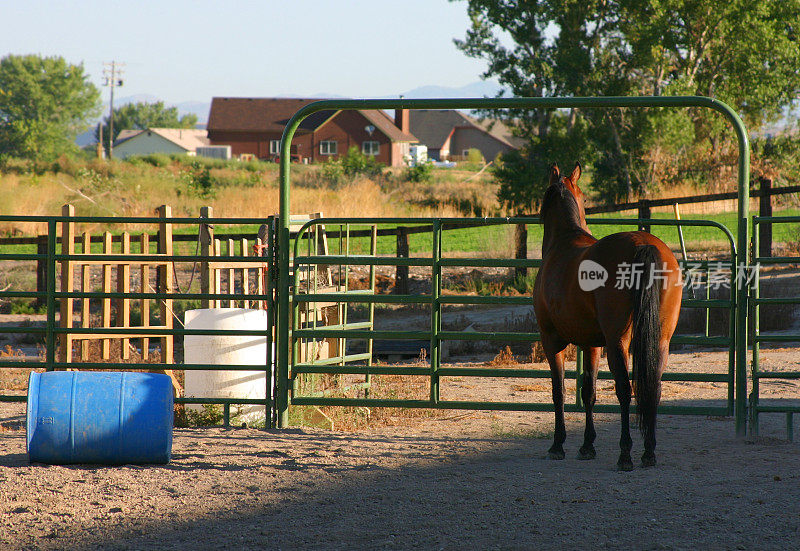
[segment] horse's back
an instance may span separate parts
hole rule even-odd
[[[639,231],[613,233],[599,240],[586,250],[585,256],[603,265],[607,264],[616,266],[624,262],[630,263],[635,255],[638,248],[644,246],[655,246],[662,261],[667,263],[668,269],[678,268],[678,263],[670,248],[661,240],[649,232]]]
[[[671,250],[662,240],[647,232],[635,231],[615,233],[599,240],[586,251],[586,258],[595,261],[608,271],[608,279],[604,285],[593,291],[597,314],[608,337],[625,334],[630,328],[631,316],[636,288],[657,285],[661,286],[659,303],[662,328],[666,338],[671,337],[677,323],[682,293],[682,278],[679,264]],[[655,263],[650,281],[646,266],[639,265],[636,252],[647,246],[655,248]]]
[[[560,249],[547,255],[538,274],[534,292],[534,305],[539,323],[551,326],[567,341],[586,346],[601,346],[610,339],[617,339],[628,333],[631,323],[634,295],[625,278],[633,276],[638,270],[641,278],[645,277],[643,267],[635,266],[637,251],[646,246],[655,247],[658,259],[655,268],[664,284],[660,301],[670,306],[662,312],[663,324],[671,335],[674,330],[680,303],[680,269],[673,253],[664,242],[647,232],[634,231],[616,233],[593,242],[576,243],[574,247]],[[588,259],[605,269],[606,278],[603,284],[587,290],[580,286],[579,269]],[[647,285],[649,281],[642,279],[638,284]]]

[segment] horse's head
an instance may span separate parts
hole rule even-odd
[[[588,228],[585,221],[584,196],[577,184],[581,174],[581,164],[577,162],[570,176],[561,174],[556,163],[551,166],[549,185],[544,195],[540,211],[540,215],[544,222],[546,214],[552,209],[558,209],[560,218],[575,223],[588,232]]]

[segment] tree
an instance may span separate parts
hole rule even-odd
[[[181,117],[178,116],[178,111],[176,107],[165,107],[163,100],[153,103],[140,102],[124,105],[114,110],[114,140],[123,129],[141,130],[149,128],[194,128],[197,123],[197,116],[193,114],[187,114]],[[109,117],[105,116],[103,122],[103,136],[104,146],[108,149],[110,136],[109,129]],[[99,138],[96,130],[96,138]]]
[[[800,43],[800,0],[730,0],[724,3],[707,0],[466,0],[472,24],[465,38],[455,43],[468,56],[483,59],[489,63],[484,78],[495,78],[516,96],[661,95],[697,94],[715,97],[735,107],[752,129],[777,116],[800,90]],[[572,134],[579,118],[589,122],[585,151],[598,150],[592,182],[609,200],[646,192],[648,188],[688,176],[687,164],[675,166],[675,155],[702,154],[710,167],[717,166],[731,139],[722,118],[706,110],[669,111],[654,109],[630,110],[576,110],[568,114],[540,109],[527,113],[501,113],[521,136],[530,139],[529,154],[551,156],[556,152],[543,149],[550,133]],[[707,182],[711,176],[692,176],[699,183]]]
[[[74,139],[88,127],[88,120],[99,112],[99,91],[88,79],[82,65],[70,64],[60,57],[43,57],[36,55],[9,55],[0,60],[0,155],[14,156],[23,158],[49,160],[62,154],[78,151]]]

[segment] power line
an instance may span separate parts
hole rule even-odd
[[[122,76],[125,64],[114,61],[109,62],[104,62],[103,75],[104,77],[103,86],[110,86],[109,128],[108,159],[113,158],[114,125],[114,91],[115,87],[123,85],[123,81]]]

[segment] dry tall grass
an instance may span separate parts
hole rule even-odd
[[[187,183],[188,167],[178,163],[157,167],[142,163],[96,161],[57,162],[50,171],[39,174],[17,170],[0,173],[0,191],[5,199],[0,206],[0,215],[58,215],[65,203],[74,204],[78,214],[84,216],[151,216],[159,205],[171,205],[175,216],[197,216],[201,206],[213,206],[216,217],[263,217],[279,212],[278,165],[263,164],[258,171],[217,168],[209,170],[213,185],[207,197]],[[347,217],[433,216],[462,216],[476,204],[481,212],[496,209],[494,187],[483,174],[477,178],[469,171],[442,172],[431,184],[404,182],[397,171],[387,171],[386,175],[375,180],[360,176],[334,187],[294,185],[291,194],[291,211],[297,213],[324,212],[326,216]],[[2,223],[0,234],[40,234],[46,231],[45,224]],[[320,167],[300,165],[292,168],[293,182],[314,178]]]

